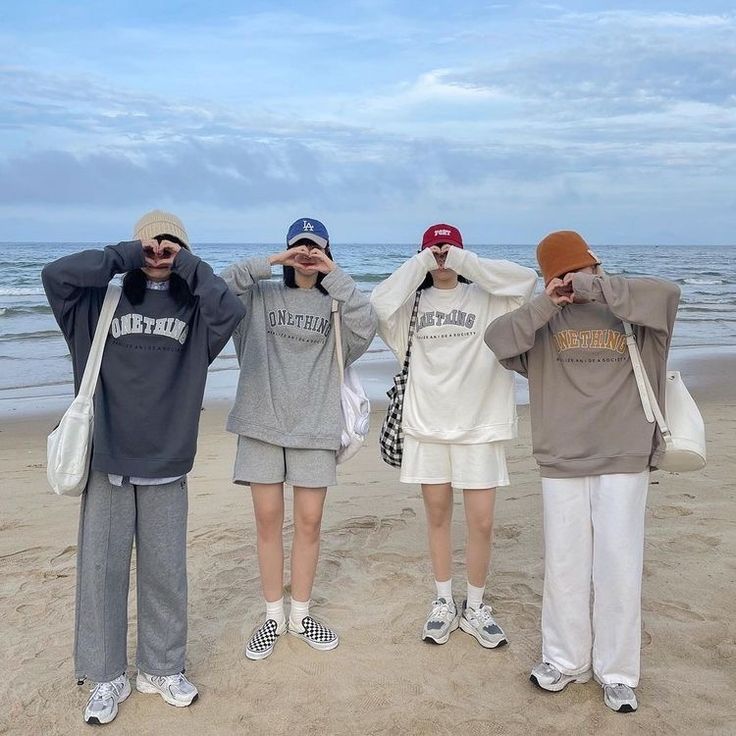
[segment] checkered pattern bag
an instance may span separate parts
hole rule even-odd
[[[379,440],[381,456],[386,463],[394,467],[401,467],[403,451],[403,436],[402,425],[404,397],[407,384],[412,341],[415,330],[421,291],[417,290],[415,298],[409,328],[407,350],[401,371],[394,376],[394,385],[387,393],[389,403],[386,416],[382,425]]]

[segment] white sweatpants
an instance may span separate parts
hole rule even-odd
[[[574,675],[593,669],[594,676],[602,684],[623,683],[633,688],[638,685],[640,669],[641,621],[641,597],[646,501],[650,473],[646,470],[640,473],[613,474],[572,478],[542,478],[544,516],[545,570],[542,615],[542,658],[565,674]],[[590,613],[591,579],[593,591],[592,623]]]

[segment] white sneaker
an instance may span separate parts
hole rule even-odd
[[[125,673],[111,681],[98,683],[94,686],[84,712],[84,719],[86,723],[99,725],[109,723],[117,716],[119,704],[128,698],[131,693],[130,681]]]
[[[433,602],[431,611],[423,627],[422,640],[428,640],[437,644],[443,644],[447,642],[451,633],[457,629],[459,624],[459,614],[453,598],[447,601],[443,596]]]
[[[492,608],[483,604],[476,610],[467,606],[467,601],[463,601],[461,617],[459,623],[461,629],[475,638],[484,648],[495,648],[507,644],[507,639],[505,633],[492,616]]]
[[[149,675],[139,670],[136,680],[136,688],[139,692],[149,694],[158,694],[169,704],[178,707],[187,707],[199,697],[197,689],[182,672],[174,675],[163,676]]]
[[[603,685],[604,697],[604,702],[607,707],[617,712],[626,713],[635,712],[638,707],[637,699],[634,690],[630,687],[624,684],[611,684]]]
[[[255,660],[259,660],[264,659],[272,653],[279,636],[286,632],[287,626],[285,621],[279,624],[273,619],[267,619],[264,623],[255,630],[248,642],[246,646],[245,654],[248,659]]]
[[[529,680],[542,689],[553,692],[558,692],[565,688],[569,683],[583,683],[588,682],[593,674],[589,671],[576,675],[568,675],[564,674],[551,664],[545,662],[541,662],[532,669]]]

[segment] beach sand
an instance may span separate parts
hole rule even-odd
[[[223,430],[226,404],[209,402],[203,414],[198,458],[190,479],[189,571],[190,599],[188,674],[200,689],[200,700],[188,709],[173,709],[156,696],[134,693],[105,733],[113,734],[413,734],[736,734],[736,459],[735,438],[736,358],[731,354],[714,362],[695,356],[679,357],[708,425],[709,463],[705,471],[687,475],[654,474],[649,496],[643,607],[642,676],[638,714],[616,715],[603,706],[601,689],[593,682],[550,695],[532,687],[527,675],[540,653],[540,613],[543,571],[540,484],[530,452],[528,408],[521,407],[520,438],[508,444],[512,486],[499,491],[489,598],[510,639],[509,647],[486,651],[460,630],[441,648],[420,642],[419,634],[433,591],[426,545],[424,515],[418,488],[398,484],[398,472],[381,463],[376,446],[381,414],[375,413],[370,444],[340,470],[340,485],[329,492],[313,611],[341,632],[341,645],[331,653],[314,652],[293,637],[283,637],[270,659],[252,663],[243,657],[244,642],[262,614],[253,520],[248,491],[229,482],[235,439]],[[81,716],[89,687],[76,687],[71,659],[78,499],[52,497],[45,485],[44,442],[58,415],[10,416],[0,424],[1,509],[0,524],[0,644],[3,667],[0,679],[0,734],[89,734]],[[457,495],[454,526],[456,597],[463,597],[463,512]],[[133,574],[129,652],[134,654],[135,618]]]

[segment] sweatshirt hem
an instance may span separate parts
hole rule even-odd
[[[504,440],[514,439],[518,433],[518,420],[510,423],[499,424],[468,430],[456,430],[449,432],[437,429],[423,430],[409,426],[402,426],[403,433],[420,441],[442,444],[481,444]]]
[[[118,458],[107,454],[95,453],[92,462],[92,469],[100,472],[128,477],[157,478],[180,477],[189,473],[193,466],[194,458],[167,460],[157,460],[134,458]]]
[[[319,435],[293,434],[285,435],[282,430],[268,427],[263,427],[249,423],[243,423],[237,418],[229,417],[226,426],[226,430],[234,434],[248,437],[277,446],[295,449],[320,449],[337,451],[340,446],[340,438]]]
[[[595,475],[604,475],[622,473],[639,473],[649,468],[650,454],[644,455],[633,455],[577,459],[559,460],[547,463],[542,463],[537,459],[541,476],[545,478],[571,478]]]

